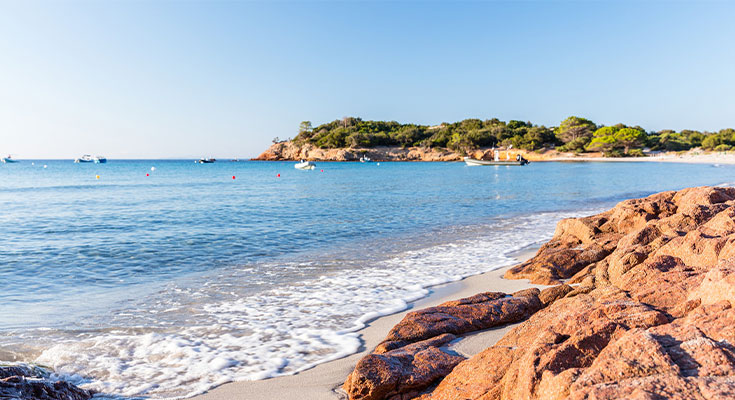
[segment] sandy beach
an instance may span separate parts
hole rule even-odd
[[[575,157],[556,157],[545,160],[537,160],[540,161],[575,162],[660,162],[679,163],[702,164],[735,164],[735,154],[714,153],[704,154],[693,154],[687,153],[679,155],[670,153],[656,156],[615,158],[607,157],[587,157],[583,156]]]
[[[280,400],[297,399],[301,400],[336,399],[347,398],[341,392],[340,387],[357,362],[384,339],[389,330],[403,318],[409,311],[437,305],[446,301],[462,298],[488,291],[499,291],[509,293],[533,287],[544,287],[539,285],[534,285],[525,280],[507,280],[502,277],[509,266],[466,278],[460,281],[433,287],[429,296],[412,303],[409,309],[371,321],[367,326],[358,332],[363,343],[359,352],[344,358],[322,364],[294,375],[283,376],[259,381],[247,381],[227,383],[193,399],[200,400],[214,400],[237,399]],[[450,344],[450,349],[466,357],[473,355],[492,345],[516,324],[464,335]],[[536,253],[538,247],[524,249],[513,255],[519,263],[529,259]]]

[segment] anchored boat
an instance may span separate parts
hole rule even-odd
[[[316,165],[314,162],[301,160],[300,162],[294,165],[295,170],[296,169],[305,170],[311,170],[315,169]]]
[[[517,166],[521,166],[529,164],[529,160],[523,159],[520,161],[491,161],[479,160],[473,159],[469,157],[464,157],[464,160],[467,166],[487,166],[496,165]]]
[[[515,162],[510,160],[510,154],[506,152],[507,161],[500,161],[499,157],[500,153],[498,150],[493,150],[494,160],[490,161],[480,160],[473,159],[469,157],[464,157],[465,165],[472,166],[488,166],[495,165],[518,166],[522,166],[530,163],[524,158],[521,154],[517,154]]]
[[[83,156],[74,160],[74,163],[88,163],[93,162],[93,158],[92,156],[87,154],[88,155],[83,155]]]
[[[19,160],[12,159],[11,155],[7,155],[9,156],[2,158],[2,162],[5,163],[17,163],[18,161]]]

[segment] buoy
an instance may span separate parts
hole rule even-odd
[[[31,165],[34,166],[35,164],[33,161]]]
[[[100,179],[100,176],[98,175],[96,175],[96,179]]]
[[[381,163],[377,163],[377,166],[381,165],[379,164]]]
[[[323,168],[322,170],[321,168],[320,172],[324,172]]]
[[[235,179],[237,178],[234,176],[232,176],[233,181]]]
[[[151,171],[155,171],[156,168],[155,167],[151,167]]]
[[[44,165],[43,168],[47,168],[47,165]]]
[[[278,176],[276,177],[279,177],[280,179],[281,175],[280,173],[276,175]]]
[[[146,173],[147,178],[149,175],[149,173]]]

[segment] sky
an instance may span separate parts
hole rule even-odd
[[[144,158],[253,157],[268,147],[275,136],[283,139],[295,136],[300,121],[309,120],[316,125],[346,116],[427,124],[458,121],[467,118],[517,119],[553,127],[569,115],[584,116],[599,124],[639,125],[649,130],[672,129],[718,130],[735,124],[735,2],[672,2],[656,1],[370,2],[124,1],[0,0],[0,154],[12,153],[16,158],[74,158],[84,154],[100,154],[112,158]]]

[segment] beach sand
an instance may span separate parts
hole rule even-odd
[[[357,362],[383,340],[391,328],[401,320],[408,311],[437,305],[443,302],[470,296],[481,292],[498,291],[509,293],[533,287],[543,287],[538,285],[533,285],[525,280],[506,280],[501,277],[510,266],[478,275],[472,276],[460,281],[438,286],[431,289],[430,295],[412,304],[408,310],[379,318],[370,322],[366,327],[359,331],[363,344],[359,352],[344,358],[321,364],[297,374],[256,381],[247,381],[227,383],[193,399],[200,400],[224,400],[228,399],[267,400],[287,400],[291,399],[306,400],[341,399],[347,398],[340,393],[340,387]],[[450,349],[467,357],[474,355],[497,342],[503,335],[516,324],[473,333],[463,336],[449,345]],[[520,263],[534,256],[539,247],[525,249],[513,255]]]
[[[685,153],[680,155],[668,153],[660,155],[645,157],[629,157],[621,158],[599,157],[587,157],[583,156],[573,157],[555,157],[538,161],[575,162],[666,162],[679,163],[702,164],[735,164],[735,154],[731,153],[719,153],[697,154]]]

